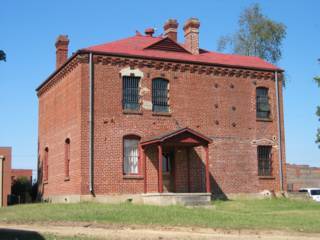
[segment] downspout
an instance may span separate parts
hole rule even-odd
[[[4,179],[3,174],[4,176],[4,165],[3,160],[4,162],[4,156],[0,155],[0,208],[4,205],[3,200],[3,194],[4,182],[3,184]]]
[[[93,111],[94,103],[94,93],[93,72],[93,54],[89,52],[89,190],[92,195],[94,195],[94,191],[93,184],[94,186],[93,179],[93,169],[94,149],[94,136],[93,132],[94,128],[94,109]]]
[[[283,171],[282,166],[283,168],[282,161],[282,143],[281,141],[282,137],[281,130],[281,124],[280,120],[281,116],[280,111],[280,101],[279,96],[278,77],[278,73],[279,72],[275,71],[275,79],[276,97],[277,118],[278,136],[278,147],[279,165],[279,171],[280,183],[280,187],[282,192],[284,191],[283,180]]]

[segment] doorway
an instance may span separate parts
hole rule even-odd
[[[175,151],[171,150],[163,153],[162,162],[163,183],[163,191],[166,192],[175,192],[175,169],[174,152]]]

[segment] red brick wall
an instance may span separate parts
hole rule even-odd
[[[3,184],[2,188],[3,190],[2,197],[2,201],[4,206],[8,206],[7,205],[8,194],[9,196],[11,193],[11,160],[12,162],[11,155],[12,151],[11,147],[0,147],[0,155],[4,156],[5,158],[3,164]]]
[[[136,178],[127,178],[123,177],[122,140],[124,135],[133,134],[140,136],[143,140],[150,136],[154,136],[183,127],[188,127],[200,132],[213,139],[213,143],[209,145],[211,185],[214,192],[233,193],[247,193],[258,192],[265,189],[280,191],[279,170],[277,145],[273,147],[273,178],[263,179],[258,177],[257,152],[257,145],[253,141],[259,139],[272,139],[277,135],[277,120],[275,90],[275,83],[273,79],[266,79],[254,77],[225,76],[195,72],[188,70],[184,71],[142,66],[135,66],[144,73],[141,83],[143,101],[151,101],[151,88],[152,78],[163,77],[170,81],[170,104],[171,116],[154,116],[151,110],[142,109],[141,114],[124,114],[122,110],[122,81],[119,75],[120,70],[130,65],[114,62],[107,64],[98,63],[95,57],[94,76],[94,186],[95,194],[126,193],[143,193],[143,175]],[[39,125],[40,157],[45,146],[49,146],[49,182],[45,187],[45,195],[49,195],[77,193],[88,194],[88,164],[89,158],[88,149],[89,141],[88,114],[89,84],[87,63],[81,63],[69,72],[48,91],[39,96]],[[258,86],[268,87],[272,112],[272,120],[267,122],[256,121],[255,91]],[[157,192],[157,154],[155,148],[149,148],[147,152],[147,187],[149,192]],[[63,143],[68,134],[70,135],[72,152],[76,157],[71,157],[73,162],[70,168],[71,182],[64,182],[63,157],[64,150]],[[285,166],[285,156],[283,148],[283,166]],[[204,160],[204,154],[198,154]],[[281,112],[282,120],[283,127],[283,112]],[[202,181],[199,176],[197,181]],[[284,148],[284,137],[282,141]]]
[[[39,189],[44,198],[51,195],[72,194],[80,194],[81,184],[81,100],[82,76],[82,66],[78,64],[74,63],[72,69],[62,76],[58,76],[58,81],[46,91],[39,96],[39,173],[38,171],[40,184]],[[65,139],[70,138],[70,176],[69,180],[65,180]],[[48,157],[48,181],[42,184],[43,165],[44,153],[47,146],[49,150]]]
[[[312,188],[314,187],[319,188],[320,186],[320,168],[315,167],[311,167],[308,165],[304,165],[288,164],[286,165],[287,175],[287,183],[288,191],[299,191],[300,188]]]

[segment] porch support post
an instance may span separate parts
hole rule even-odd
[[[187,173],[188,187],[188,191],[190,194],[191,189],[191,185],[190,170],[190,149],[188,146],[186,150],[187,156]]]
[[[158,191],[159,193],[163,193],[163,186],[162,169],[162,146],[160,143],[158,146]]]
[[[146,149],[142,148],[142,159],[143,163],[144,179],[144,193],[147,193],[147,172],[146,161],[146,157],[145,150]]]
[[[208,145],[206,145],[204,146],[205,154],[205,159],[206,157],[205,162],[206,162],[205,166],[206,180],[206,192],[209,193],[211,192],[210,182],[209,169],[209,152]]]

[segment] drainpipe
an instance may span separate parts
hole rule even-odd
[[[3,162],[5,158],[4,156],[0,155],[0,208],[4,205],[3,202],[3,194],[4,182],[3,184],[4,179],[3,174],[4,176],[4,166]]]
[[[279,97],[278,78],[278,74],[276,70],[275,72],[275,76],[276,100],[277,115],[278,139],[278,147],[279,165],[279,172],[280,182],[280,186],[282,193],[284,190],[283,181],[283,177],[282,160],[282,144],[281,140],[282,138],[281,131],[281,127],[280,116],[281,118],[280,111],[280,101]]]
[[[94,105],[94,93],[93,72],[93,54],[89,52],[89,190],[92,195],[94,195],[93,182],[93,169],[94,149],[94,136],[93,132],[94,128],[93,129],[94,123],[94,113],[93,109]]]

